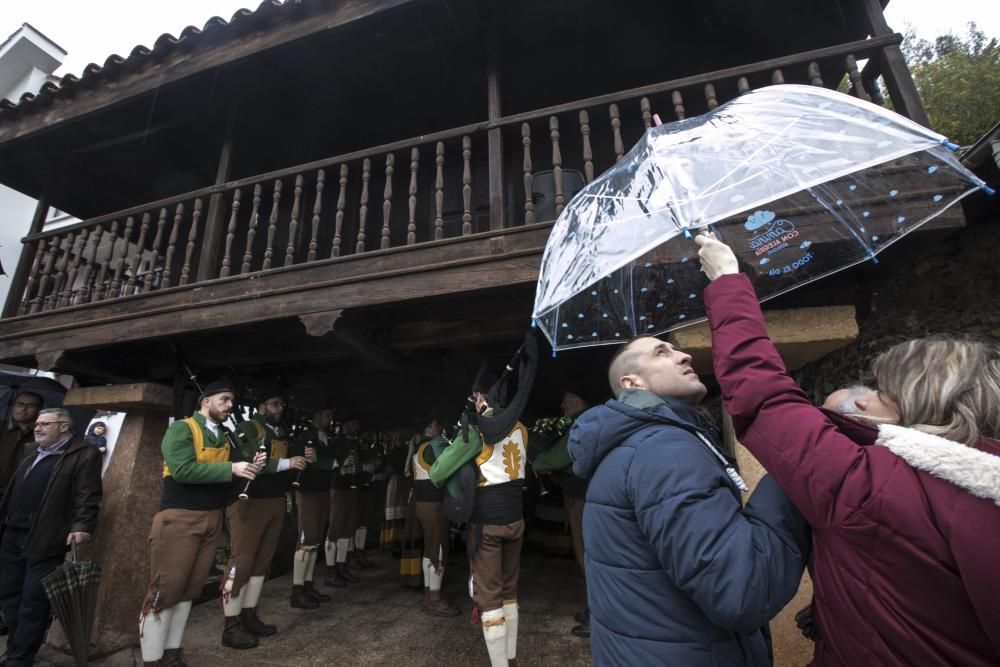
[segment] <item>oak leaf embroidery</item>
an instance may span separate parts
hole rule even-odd
[[[518,479],[521,465],[521,453],[516,443],[512,440],[508,440],[503,449],[503,458],[505,471],[511,481]]]

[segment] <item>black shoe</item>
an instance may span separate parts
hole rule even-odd
[[[360,570],[367,569],[372,566],[371,562],[366,559],[360,551],[355,550],[349,553],[348,560],[350,566]]]
[[[585,625],[589,625],[589,616],[590,618],[589,606],[584,608],[579,611],[574,615],[574,619],[580,624]]]
[[[365,569],[371,568],[376,566],[375,562],[368,558],[364,551],[357,550],[355,551],[356,557],[356,561]]]
[[[304,589],[306,593],[319,603],[328,602],[331,600],[331,596],[322,593],[317,589],[315,587],[313,582],[309,581],[304,583]]]
[[[277,632],[276,626],[265,624],[258,615],[256,607],[252,608],[245,608],[241,610],[239,617],[243,628],[251,634],[257,637],[265,637],[273,635]]]
[[[583,624],[575,626],[571,629],[571,635],[582,638],[590,638],[590,628],[589,624]]]
[[[335,565],[325,576],[323,582],[325,586],[335,588],[343,588],[347,586],[347,582],[341,574],[339,569]]]
[[[165,649],[162,657],[159,663],[159,667],[189,667],[184,658],[183,653],[183,649],[178,648],[176,649]]]
[[[254,648],[258,646],[258,641],[256,637],[243,628],[240,616],[225,617],[225,625],[222,637],[222,646],[240,650]]]
[[[341,577],[349,583],[357,583],[362,580],[350,570],[346,563],[341,563],[336,566],[339,570]]]
[[[303,586],[293,586],[290,601],[291,608],[308,609],[315,609],[320,606],[318,601],[308,594]]]

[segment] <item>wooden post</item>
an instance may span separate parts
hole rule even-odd
[[[194,281],[214,279],[214,267],[218,266],[220,251],[224,232],[225,206],[225,194],[220,192],[211,195],[205,219],[205,226],[197,270]],[[226,134],[220,152],[215,184],[224,184],[230,177],[233,140],[233,123],[236,114],[231,114],[226,129]]]
[[[896,111],[924,126],[930,127],[930,122],[899,46],[891,45],[881,48],[881,72]],[[879,0],[858,0],[861,4],[868,33],[874,37],[894,34],[887,23]]]
[[[501,128],[494,128],[488,131],[489,210],[491,230],[503,229],[505,220],[503,188],[504,184],[502,134]],[[500,60],[499,37],[495,26],[491,26],[488,41],[487,76],[488,114],[490,122],[498,120],[502,116],[500,82],[499,78]]]
[[[4,318],[12,317],[18,314],[19,307],[28,282],[29,274],[36,274],[41,269],[40,264],[36,265],[35,260],[38,256],[38,249],[44,247],[44,239],[24,244],[14,273],[11,278],[9,290],[2,314]],[[47,191],[39,198],[27,235],[32,235],[42,232],[49,208]]]

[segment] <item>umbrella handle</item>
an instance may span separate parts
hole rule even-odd
[[[74,540],[71,544],[71,551],[72,563],[76,563],[78,559],[77,552],[77,545]]]

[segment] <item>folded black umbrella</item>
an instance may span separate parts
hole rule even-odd
[[[88,663],[91,633],[95,616],[97,597],[101,573],[101,565],[92,561],[77,561],[76,545],[73,545],[73,559],[64,563],[43,579],[42,583],[56,616],[62,627],[78,667],[85,667]]]

